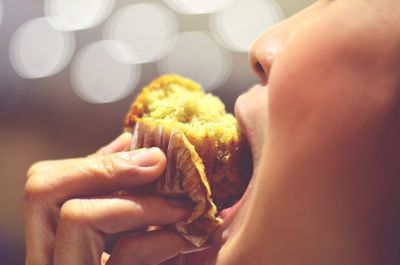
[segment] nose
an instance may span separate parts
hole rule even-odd
[[[268,81],[269,74],[275,57],[277,53],[281,48],[285,42],[287,38],[287,33],[281,27],[279,23],[278,25],[268,30],[258,37],[251,47],[249,57],[250,64],[253,71],[256,75],[262,84],[266,84]]]
[[[293,16],[274,26],[260,35],[252,44],[249,55],[249,61],[253,71],[259,79],[261,84],[266,84],[268,81],[269,74],[275,58],[285,44],[288,38],[308,19],[313,17],[322,7],[321,3],[317,2]]]

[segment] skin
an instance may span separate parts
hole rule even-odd
[[[234,222],[230,237],[215,259],[217,265],[234,264],[399,264],[400,234],[399,210],[400,190],[400,137],[399,87],[400,81],[400,5],[398,1],[319,1],[263,34],[252,46],[250,61],[261,82],[237,100],[236,113],[245,128],[257,127],[250,130],[245,130],[249,139],[263,137],[263,148],[252,152],[261,153],[261,161],[255,161],[257,172],[253,178],[254,188],[251,198],[240,214],[242,222]],[[262,105],[266,111],[263,118],[259,111]],[[264,120],[264,124],[256,123],[258,119]],[[253,149],[257,149],[259,145],[252,144]]]
[[[165,156],[158,148],[127,152],[132,136],[127,132],[108,145],[102,148],[95,154],[88,157],[56,161],[45,161],[37,163],[30,168],[26,185],[25,217],[27,253],[26,264],[145,264],[157,264],[182,252],[191,250],[193,246],[174,232],[165,230],[142,233],[147,225],[163,225],[176,222],[186,217],[190,212],[184,204],[157,197],[111,194],[117,191],[137,187],[151,182],[160,176],[165,167]],[[111,257],[104,251],[106,235],[135,230],[140,234],[126,236],[118,240]]]
[[[400,260],[400,162],[400,97],[400,2],[396,0],[338,0],[334,1],[319,1],[264,33],[254,42],[250,54],[250,63],[261,82],[237,99],[235,113],[251,145],[254,161],[254,174],[245,197],[237,209],[214,235],[214,243],[207,252],[208,264],[226,265],[245,264],[361,264],[366,265],[399,264]],[[185,218],[189,212],[188,207],[156,197],[144,197],[111,194],[116,191],[140,186],[157,179],[165,166],[165,157],[158,149],[142,150],[141,154],[147,154],[139,167],[139,154],[127,151],[131,135],[124,134],[92,156],[68,160],[39,162],[29,170],[26,188],[26,222],[27,264],[158,264],[167,259],[170,264],[179,264],[177,259],[168,260],[177,254],[198,251],[172,231],[165,230],[129,235],[119,240],[111,256],[103,252],[106,234],[142,229],[147,225],[164,225]],[[204,264],[204,256],[192,255],[186,256],[186,264]]]

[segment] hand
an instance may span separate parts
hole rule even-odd
[[[150,225],[165,225],[184,219],[190,212],[171,201],[154,196],[116,195],[117,191],[126,190],[152,182],[161,175],[165,167],[166,159],[163,153],[156,148],[128,151],[132,135],[126,132],[110,144],[102,148],[95,154],[88,157],[55,161],[45,161],[34,164],[29,170],[25,190],[25,223],[27,252],[26,265],[66,264],[70,265],[89,264],[158,264],[180,253],[192,250],[194,246],[173,231],[160,230],[120,238],[110,256],[104,251],[105,235],[144,228]]]

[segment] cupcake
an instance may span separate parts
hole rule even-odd
[[[149,147],[158,147],[165,152],[167,160],[167,165],[164,173],[154,184],[141,188],[140,192],[168,197],[187,199],[193,201],[194,207],[190,215],[187,219],[174,224],[174,228],[184,237],[197,246],[202,246],[222,221],[217,215],[221,210],[230,206],[242,196],[250,178],[251,170],[250,166],[251,156],[248,144],[241,131],[237,121],[232,114],[226,113],[224,105],[219,98],[209,93],[205,93],[199,84],[189,79],[176,75],[165,75],[158,78],[145,87],[134,101],[125,119],[125,130],[133,133],[131,150]]]

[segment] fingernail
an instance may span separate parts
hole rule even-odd
[[[126,145],[126,143],[130,140],[131,136],[132,135],[128,132],[125,132],[120,135],[113,141],[103,148],[104,153],[108,154],[111,153],[115,152],[115,150],[123,149],[121,148]]]
[[[130,152],[130,161],[135,165],[141,167],[152,167],[158,164],[162,158],[162,154],[160,150],[157,148],[152,148],[148,149],[140,149]]]

